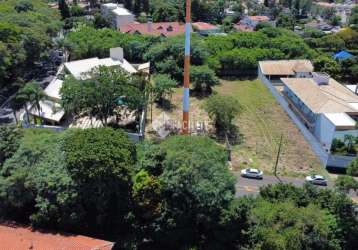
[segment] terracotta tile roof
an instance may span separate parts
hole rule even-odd
[[[138,33],[144,35],[151,35],[158,36],[160,35],[168,37],[169,36],[173,36],[183,34],[185,33],[185,25],[181,23],[177,22],[161,22],[157,23],[131,23],[120,27],[120,31],[126,33]]]
[[[215,30],[219,28],[215,25],[209,23],[203,22],[196,22],[192,24],[196,29],[201,30]]]
[[[44,232],[35,231],[30,227],[23,227],[21,226],[2,223],[0,226],[0,250],[110,250],[114,247],[114,243],[106,241],[88,237],[79,235],[64,234]]]
[[[248,32],[253,32],[254,30],[254,28],[248,25],[244,24],[235,24],[234,27],[237,31]]]
[[[248,16],[248,18],[254,21],[258,21],[262,22],[264,21],[268,21],[270,20],[269,17],[265,16]]]

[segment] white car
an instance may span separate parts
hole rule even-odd
[[[241,170],[241,176],[244,177],[260,179],[263,179],[263,172],[257,169],[252,168],[249,168]]]
[[[319,175],[310,175],[312,176],[308,176],[304,179],[308,182],[316,185],[321,185],[325,186],[327,185],[327,181],[323,176]]]

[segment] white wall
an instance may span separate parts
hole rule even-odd
[[[332,141],[334,137],[335,133],[335,125],[323,114],[319,114],[317,117],[314,134],[316,138],[320,141],[321,144],[324,149],[329,151],[331,147]]]

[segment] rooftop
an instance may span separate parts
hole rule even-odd
[[[57,100],[59,100],[61,99],[60,92],[61,86],[62,88],[63,81],[57,78],[56,78],[52,81],[51,81],[49,85],[45,88],[44,92],[47,96]]]
[[[271,19],[267,16],[248,16],[248,18],[254,21],[261,21],[261,22],[265,21],[269,21]]]
[[[334,127],[341,127],[350,129],[354,129],[356,124],[356,122],[348,115],[344,113],[327,113],[323,114],[336,126]]]
[[[88,79],[89,77],[89,73],[95,68],[101,66],[105,66],[109,67],[114,66],[119,66],[123,69],[129,73],[134,73],[138,71],[127,61],[123,58],[122,60],[117,60],[110,57],[108,58],[100,59],[97,57],[93,58],[92,58],[81,60],[73,61],[65,63],[65,66],[68,71],[77,79]]]
[[[347,59],[354,57],[353,56],[352,54],[344,50],[341,51],[333,55],[334,59],[344,60]]]
[[[30,114],[34,116],[38,116],[42,117],[42,118],[50,121],[59,122],[65,114],[65,113],[60,104],[57,103],[50,100],[44,100],[39,102],[40,106],[40,115],[35,105],[33,105],[31,109],[29,111]]]
[[[315,113],[345,113],[358,114],[358,96],[357,96],[345,87],[330,77],[328,84],[319,85],[311,78],[281,78],[282,82],[308,107]]]
[[[118,16],[122,16],[133,15],[129,10],[118,4],[114,3],[106,3],[101,5],[109,9],[111,9],[113,13],[114,13]]]
[[[0,224],[0,238],[1,244],[0,249],[9,250],[11,249],[16,250],[24,249],[43,250],[110,250],[114,247],[114,243],[106,241],[88,237],[79,235],[63,234],[46,232],[42,232],[36,231],[29,227],[23,227],[15,225]]]
[[[196,22],[192,24],[197,30],[217,30],[218,28],[218,26],[208,23],[204,22]]]
[[[130,23],[126,25],[120,27],[120,31],[126,33],[138,33],[144,35],[150,35],[159,36],[161,35],[166,37],[171,36],[179,35],[185,33],[185,25],[178,22],[159,22],[157,23]]]
[[[264,75],[295,75],[295,72],[312,72],[314,68],[310,60],[274,60],[272,61],[260,61],[259,64],[261,70]]]

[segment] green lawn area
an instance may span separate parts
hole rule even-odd
[[[278,169],[280,175],[285,176],[303,176],[312,173],[318,173],[327,176],[326,172],[302,135],[265,86],[258,80],[237,80],[231,81],[225,80],[221,80],[221,84],[215,87],[215,91],[219,94],[224,95],[231,95],[238,99],[243,108],[241,113],[236,122],[243,137],[243,142],[239,145],[233,146],[232,165],[234,170],[238,170],[249,166],[259,168],[265,171],[266,174],[272,174],[281,134],[283,137],[283,144],[281,156],[279,160]],[[208,114],[201,108],[205,99],[199,99],[195,97],[190,97],[190,105],[191,119],[204,120],[208,120]],[[182,93],[182,89],[177,88],[171,100],[173,108],[169,111],[165,111],[168,116],[179,121],[181,120],[182,113],[181,109]],[[162,109],[155,107],[153,111],[153,115],[154,119],[162,113]]]

